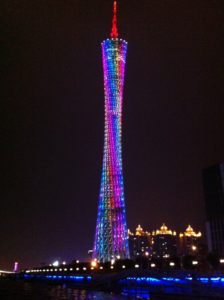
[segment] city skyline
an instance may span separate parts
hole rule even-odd
[[[111,8],[112,1],[96,1],[88,3],[81,1],[63,3],[56,1],[46,4],[30,1],[5,4],[2,17],[3,31],[3,132],[2,149],[3,175],[0,220],[1,250],[0,265],[6,268],[13,267],[15,260],[24,266],[38,265],[42,262],[48,262],[60,257],[64,259],[85,258],[93,240],[101,170],[103,141],[103,76],[99,43],[106,38],[110,30]],[[201,170],[224,160],[223,151],[223,59],[223,3],[205,0],[180,2],[176,0],[171,2],[142,0],[140,4],[133,0],[119,1],[119,12],[118,19],[123,38],[129,41],[124,94],[123,131],[123,156],[128,229],[139,223],[150,229],[157,228],[163,221],[179,231],[188,223],[204,233],[205,214]]]

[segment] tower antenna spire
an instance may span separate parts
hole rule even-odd
[[[113,8],[113,16],[112,25],[111,38],[116,38],[118,37],[117,22],[117,1],[114,1]]]

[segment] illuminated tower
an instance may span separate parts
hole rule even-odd
[[[93,253],[93,258],[99,261],[104,262],[119,258],[124,259],[129,258],[128,236],[127,231],[124,191],[122,165],[122,148],[121,144],[122,132],[122,108],[123,92],[124,76],[127,46],[127,42],[118,38],[116,11],[116,1],[114,1],[114,12],[112,26],[111,38],[103,41],[102,46],[103,67],[104,75],[105,111],[105,120],[104,143],[103,162],[101,182],[96,229]]]

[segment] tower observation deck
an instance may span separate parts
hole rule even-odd
[[[128,236],[127,229],[124,192],[122,164],[122,113],[123,91],[125,67],[127,48],[127,41],[118,38],[117,21],[117,2],[114,0],[111,38],[102,42],[102,51],[104,78],[105,110],[105,121],[104,140],[103,161],[101,183],[99,199],[97,219],[95,236],[93,254],[93,259],[103,262],[119,259],[125,259],[129,258]]]

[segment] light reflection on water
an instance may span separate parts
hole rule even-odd
[[[0,300],[88,300],[120,300],[127,299],[127,297],[120,295],[114,295],[101,292],[93,291],[80,290],[75,287],[68,286],[64,284],[65,285],[51,285],[43,283],[31,282],[16,281],[2,280],[0,278]]]
[[[115,299],[119,300],[128,298],[117,295],[112,295],[101,292],[92,291],[80,290],[77,289],[72,287],[68,287],[64,285],[62,286],[56,286],[50,290],[50,299],[65,300],[87,300],[85,299],[96,300],[110,300]]]
[[[187,300],[192,299],[196,300],[209,299],[218,300],[216,299],[224,299],[223,297],[220,298],[220,293],[216,298],[214,293],[212,298],[209,298],[209,294],[204,295],[205,298],[197,296],[192,297],[189,293],[181,293],[178,295],[178,289],[174,287],[169,287],[163,295],[163,293],[158,295],[158,291],[153,291],[153,287],[151,286],[150,292],[148,288],[144,286],[140,286],[130,287],[127,285],[122,287],[122,295],[105,293],[104,292],[87,290],[77,289],[77,287],[66,284],[54,284],[45,282],[37,281],[30,282],[28,281],[16,280],[0,279],[0,300],[119,300],[140,299],[144,300],[148,299],[153,300],[162,300],[166,299],[172,300],[183,299]],[[150,293],[152,293],[151,298]],[[178,296],[182,295],[181,297]]]

